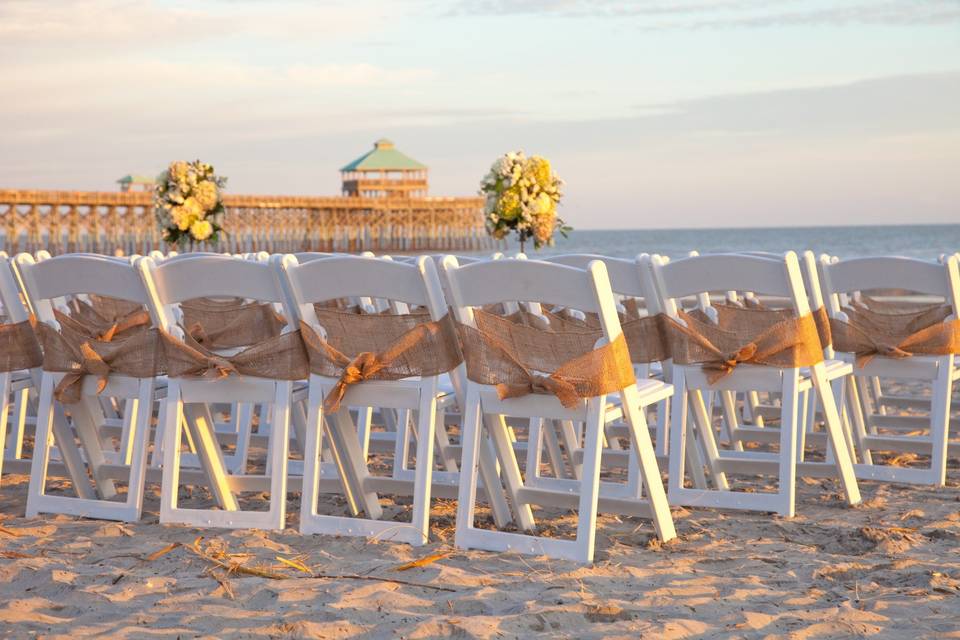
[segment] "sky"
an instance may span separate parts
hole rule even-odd
[[[499,154],[518,149],[547,157],[566,184],[561,215],[576,228],[651,228],[960,222],[960,0],[278,0],[0,0],[0,188],[115,190],[115,179],[129,173],[155,175],[171,160],[201,158],[229,178],[229,193],[333,195],[339,193],[339,167],[363,153],[381,136],[429,167],[431,195],[473,195],[490,164]]]

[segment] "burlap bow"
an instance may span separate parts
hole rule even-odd
[[[576,406],[580,399],[576,385],[571,381],[556,373],[547,376],[537,373],[526,372],[529,380],[525,383],[501,383],[494,385],[501,400],[511,398],[521,397],[533,393],[551,394],[557,397],[564,407],[569,408]]]
[[[823,360],[822,348],[813,314],[808,314],[797,318],[779,311],[744,310],[752,315],[753,321],[743,325],[723,328],[684,312],[679,313],[683,323],[669,318],[664,318],[664,332],[673,361],[678,364],[701,364],[709,383],[713,384],[732,372],[739,364],[751,364],[790,368],[810,366]]]
[[[877,356],[901,359],[917,355],[937,356],[960,352],[960,321],[946,319],[953,312],[949,306],[936,305],[919,308],[914,312],[898,313],[877,312],[864,306],[844,308],[848,321],[831,319],[830,324],[836,350],[855,354],[857,367],[863,367]]]
[[[563,406],[571,409],[582,399],[616,392],[636,382],[626,342],[622,334],[610,343],[594,348],[600,335],[595,330],[558,331],[533,327],[476,308],[474,315],[476,326],[458,325],[465,358],[468,379],[477,383],[495,386],[500,399],[518,397],[532,393],[549,393],[557,397]]]
[[[250,346],[233,355],[218,354],[201,345],[187,333],[182,340],[165,331],[160,331],[167,372],[170,377],[220,379],[232,375],[252,376],[277,380],[300,380],[306,378],[308,373],[307,359],[299,332],[295,331],[270,338]]]
[[[43,349],[43,368],[47,371],[66,373],[55,389],[54,396],[58,401],[69,404],[78,402],[81,396],[83,379],[89,374],[98,378],[97,393],[102,392],[106,386],[109,374],[113,373],[139,378],[149,378],[159,374],[162,369],[156,330],[142,326],[137,330],[120,335],[113,331],[102,340],[89,335],[93,330],[62,314],[55,312],[60,327],[60,331],[45,323],[36,323],[36,330]]]
[[[350,386],[368,380],[395,380],[412,377],[439,375],[455,368],[462,360],[452,320],[448,315],[437,321],[430,321],[429,316],[421,313],[396,315],[385,314],[367,315],[355,315],[349,312],[326,309],[316,309],[317,317],[326,334],[325,339],[308,324],[301,322],[301,332],[309,361],[311,374],[338,378],[337,383],[324,399],[324,409],[328,412],[338,412],[342,400]]]
[[[77,298],[72,299],[69,304],[71,313],[68,317],[76,324],[75,328],[93,338],[108,342],[112,341],[115,336],[150,325],[151,319],[148,312],[138,303],[105,296],[99,296],[90,294],[91,304]]]

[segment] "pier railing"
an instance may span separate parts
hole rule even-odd
[[[217,243],[203,247],[208,250],[237,252],[354,251],[400,252],[417,251],[478,251],[492,249],[493,242],[484,231],[481,198],[381,198],[224,195],[225,213],[221,220],[228,233]],[[154,217],[150,192],[89,192],[22,190],[0,190],[0,247],[9,253],[46,249],[52,252],[142,253],[164,248]]]

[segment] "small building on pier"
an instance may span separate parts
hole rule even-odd
[[[397,150],[391,140],[379,139],[372,150],[341,168],[342,186],[342,195],[354,197],[373,198],[423,198],[427,196],[428,186],[428,170],[426,166]]]
[[[156,179],[148,176],[131,174],[123,177],[117,181],[121,192],[142,191],[153,191],[156,184]]]

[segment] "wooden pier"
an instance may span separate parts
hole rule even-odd
[[[484,231],[483,199],[455,197],[389,198],[224,195],[225,212],[220,221],[228,233],[217,243],[204,245],[203,250],[241,252],[341,251],[345,252],[486,251],[496,244]],[[151,192],[93,192],[22,190],[0,190],[0,247],[8,253],[46,249],[52,253],[81,252],[140,254],[156,249],[165,249],[153,212]]]

